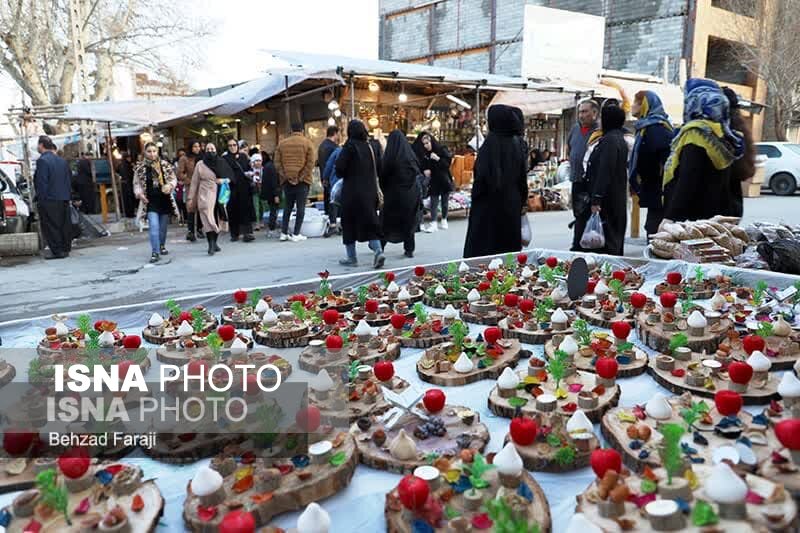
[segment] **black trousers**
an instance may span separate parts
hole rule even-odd
[[[282,223],[282,232],[288,235],[289,223],[292,210],[296,205],[296,219],[294,227],[294,235],[299,235],[303,223],[306,201],[310,187],[304,183],[300,183],[293,185],[287,183],[284,187],[285,204]]]
[[[331,210],[330,195],[331,188],[329,184],[323,185],[323,193],[324,211],[330,218],[331,214]]]
[[[131,218],[135,217],[137,201],[133,193],[133,186],[131,181],[127,180],[123,180],[121,183],[121,208],[126,218]]]
[[[196,210],[194,213],[187,213],[186,217],[187,227],[187,233],[193,233],[202,231],[202,222]]]
[[[280,202],[275,203],[273,198],[262,198],[262,202],[269,208],[268,227],[269,231],[274,231],[277,227],[277,220],[278,212],[280,208]]]
[[[647,235],[647,239],[649,243],[649,236],[658,232],[658,228],[664,217],[664,208],[651,208],[647,208],[647,214],[644,227]]]
[[[408,252],[413,253],[415,250],[415,236],[413,231],[404,239],[403,244],[404,252]],[[381,240],[381,244],[383,249],[385,250],[388,241]]]
[[[38,206],[42,231],[45,241],[54,255],[58,255],[67,254],[71,251],[72,229],[70,218],[69,201],[39,201]]]
[[[78,184],[76,188],[81,201],[81,211],[86,214],[93,214],[95,211],[95,199],[96,193],[94,183],[89,183],[87,184]]]

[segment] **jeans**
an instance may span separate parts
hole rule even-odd
[[[280,202],[274,204],[272,200],[262,200],[264,207],[269,209],[268,227],[270,231],[276,230],[277,225],[277,220],[278,212],[280,208]]]
[[[348,259],[357,260],[356,249],[356,243],[345,243],[346,252]],[[381,253],[383,250],[380,240],[374,239],[376,240],[370,240],[368,243],[369,248],[376,254]]]
[[[148,231],[152,254],[153,253],[159,254],[161,247],[165,245],[169,220],[169,214],[162,214],[152,211],[147,211],[147,218],[149,226]]]
[[[436,223],[438,214],[439,203],[441,200],[441,207],[442,219],[446,220],[448,215],[449,199],[450,192],[445,192],[440,194],[431,194],[430,209],[431,219],[432,223]]]
[[[288,234],[289,223],[292,210],[296,205],[296,219],[294,227],[294,235],[299,235],[303,223],[306,201],[309,190],[309,186],[304,183],[300,183],[293,185],[287,183],[284,187],[285,205],[283,213],[282,228],[282,233]]]
[[[265,202],[261,198],[259,192],[255,192],[253,195],[254,212],[255,210],[257,224],[261,224],[262,220],[262,216],[265,211],[264,206]]]

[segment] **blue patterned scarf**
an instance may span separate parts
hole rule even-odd
[[[639,152],[647,127],[658,124],[663,124],[670,132],[673,129],[668,116],[665,111],[662,103],[657,94],[651,91],[646,91],[645,96],[641,104],[640,117],[634,125],[636,131],[635,136],[634,145],[629,158],[629,181],[635,192],[638,188],[638,181],[637,168]]]

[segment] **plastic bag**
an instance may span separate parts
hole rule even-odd
[[[779,239],[772,242],[763,242],[758,245],[757,250],[760,256],[768,263],[771,270],[777,272],[796,275],[800,275],[800,240],[794,239]]]
[[[336,181],[331,189],[330,196],[330,202],[341,207],[342,197],[343,180],[339,179],[340,180]]]
[[[601,219],[599,213],[593,213],[590,217],[585,228],[580,241],[581,248],[591,250],[603,248],[605,245],[605,237]]]
[[[527,214],[523,214],[521,218],[521,237],[522,245],[526,247],[529,246],[532,240],[532,229],[530,223],[528,219]]]
[[[230,187],[228,182],[224,181],[219,187],[218,198],[218,203],[222,205],[227,205],[230,199]]]

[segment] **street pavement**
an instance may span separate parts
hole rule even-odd
[[[345,254],[339,237],[312,239],[298,243],[266,239],[263,231],[256,233],[257,239],[254,243],[231,243],[225,234],[220,239],[221,253],[209,258],[205,240],[191,243],[185,240],[185,229],[174,226],[170,229],[167,246],[171,253],[155,266],[148,263],[150,254],[146,233],[125,233],[88,242],[81,241],[68,258],[63,260],[45,261],[38,258],[0,258],[0,322],[64,312],[146,302],[174,297],[230,291],[240,287],[254,287],[315,279],[317,272],[328,269],[333,275],[371,270],[372,255],[365,243],[358,246],[360,267],[347,269],[337,263]],[[387,244],[385,269],[392,269],[461,258],[467,225],[467,220],[451,220],[449,230],[431,234],[417,233],[416,258],[404,258],[401,244]],[[533,247],[567,250],[570,245],[573,233],[567,226],[572,219],[571,212],[558,211],[529,214],[534,234]],[[745,200],[745,224],[756,220],[797,222],[800,197],[766,197]],[[628,257],[643,257],[644,238],[626,243],[625,252]]]

